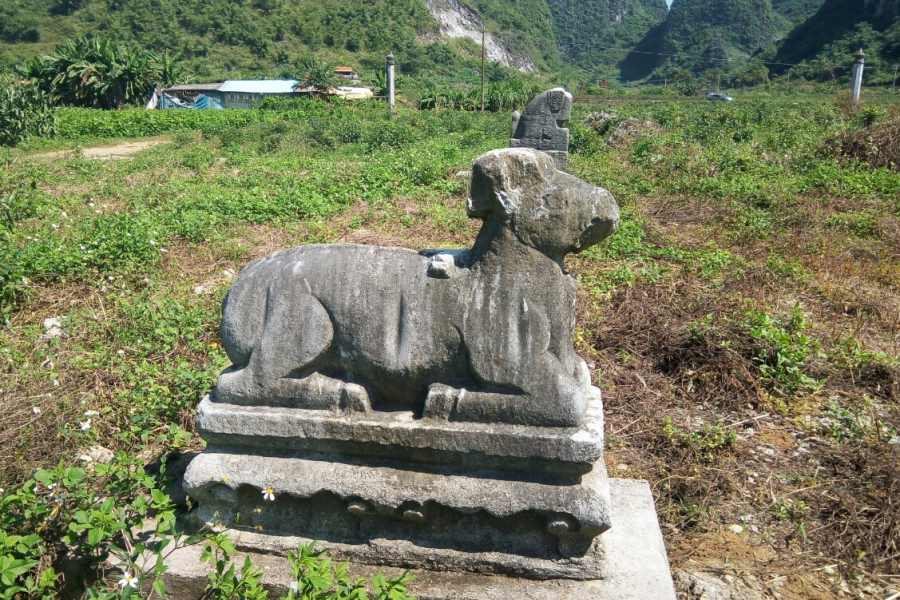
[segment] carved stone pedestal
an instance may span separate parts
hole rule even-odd
[[[650,490],[646,481],[638,480],[610,479],[613,527],[600,537],[607,549],[604,562],[605,574],[602,579],[536,579],[448,570],[437,560],[426,568],[412,569],[416,577],[409,592],[421,600],[618,600],[675,600],[675,594]],[[256,566],[263,570],[262,584],[273,592],[273,597],[286,593],[292,577],[286,559],[279,555],[311,540],[303,537],[270,535],[256,531],[232,530],[228,533],[240,552],[232,559],[240,565],[247,554]],[[209,566],[199,561],[201,547],[190,546],[174,551],[167,560],[168,570],[163,574],[168,598],[172,600],[194,600],[202,595]],[[366,544],[354,546],[357,551],[366,545],[372,554],[402,552],[405,542],[395,540],[373,539]],[[353,562],[350,566],[350,575],[370,577],[380,570],[393,577],[403,569]],[[338,560],[350,560],[351,556],[343,552],[345,545],[319,542],[319,547],[327,547],[331,556]]]
[[[199,504],[194,520],[238,531],[261,533],[269,539],[265,544],[285,551],[296,544],[278,541],[295,536],[320,540],[353,562],[408,568],[509,575],[534,579],[598,579],[604,577],[605,553],[601,534],[611,526],[609,483],[602,459],[603,425],[600,392],[594,388],[584,425],[573,428],[530,427],[521,425],[457,423],[418,419],[408,412],[362,414],[222,404],[207,396],[198,408],[197,427],[209,446],[192,462],[185,476],[185,489]]]

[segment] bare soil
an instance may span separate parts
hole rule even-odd
[[[85,158],[92,158],[102,160],[113,160],[125,158],[151,147],[168,141],[168,138],[157,138],[153,139],[124,141],[117,144],[111,145],[90,147],[81,149],[81,155]],[[34,155],[38,158],[54,158],[68,156],[72,151],[56,151]]]

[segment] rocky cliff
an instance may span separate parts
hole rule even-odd
[[[473,9],[457,0],[426,0],[427,7],[433,18],[438,22],[440,35],[445,38],[469,38],[479,44],[481,43],[483,22],[481,18]],[[484,37],[487,59],[507,66],[516,68],[524,72],[533,72],[537,70],[534,61],[525,54],[511,50],[495,33],[486,32]]]

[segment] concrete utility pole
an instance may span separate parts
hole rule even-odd
[[[896,92],[896,83],[897,77],[898,67],[896,64],[894,74],[892,86],[892,93]]]
[[[862,49],[860,48],[855,55],[855,60],[852,66],[851,77],[851,98],[853,105],[859,102],[864,65],[864,59],[865,55]]]
[[[393,112],[395,104],[395,96],[394,61],[393,53],[389,52],[386,58],[387,97],[390,109]]]
[[[482,22],[482,29],[481,52],[481,112],[484,112],[485,108],[485,28],[483,20]]]

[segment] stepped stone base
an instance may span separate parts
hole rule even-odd
[[[601,392],[593,387],[586,419],[581,427],[558,428],[500,424],[459,423],[417,418],[410,412],[346,413],[285,407],[255,407],[218,402],[214,395],[201,401],[197,416],[197,429],[209,445],[190,465],[184,477],[184,490],[198,501],[199,507],[193,514],[194,523],[277,536],[303,535],[330,543],[342,556],[354,562],[410,568],[428,568],[437,563],[445,569],[476,573],[513,575],[534,579],[594,579],[604,577],[604,549],[601,535],[611,524],[608,476],[602,458],[603,428]]]
[[[676,600],[675,592],[649,486],[644,480],[610,479],[612,518],[615,526],[601,536],[607,548],[604,579],[583,580],[563,579],[538,580],[443,570],[447,568],[439,562],[432,563],[428,569],[412,569],[416,577],[409,592],[421,600],[586,600]],[[231,530],[230,534],[240,552],[233,559],[239,565],[247,554],[264,573],[262,581],[275,595],[286,593],[291,579],[287,559],[272,553],[310,541],[304,538],[266,535],[255,532]],[[200,596],[208,580],[206,576],[209,566],[199,562],[201,547],[193,546],[175,551],[167,561],[169,568],[163,576],[166,584],[167,597],[173,600],[192,600]],[[380,570],[392,576],[404,569],[351,563],[350,572],[352,576],[371,576]],[[339,558],[343,555],[335,545],[319,542],[319,547],[331,549],[331,556]]]
[[[597,578],[603,576],[602,532],[609,528],[609,486],[603,464],[576,482],[565,483],[490,477],[437,469],[434,473],[408,469],[409,465],[358,464],[305,457],[231,453],[231,449],[209,447],[189,465],[183,487],[200,505],[192,515],[198,525],[206,524],[241,531],[264,532],[267,548],[283,551],[297,547],[294,541],[277,541],[297,533],[333,544],[341,557],[356,562],[412,568],[427,568],[436,563],[447,569],[483,573],[496,573],[535,578]],[[265,490],[273,489],[274,501],[263,498]]]

